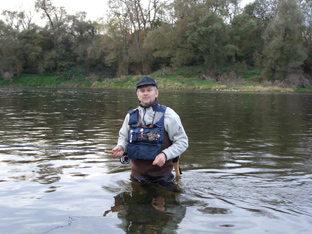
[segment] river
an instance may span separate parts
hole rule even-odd
[[[189,148],[181,157],[182,178],[176,181],[178,192],[155,186],[143,187],[130,180],[130,165],[125,165],[101,151],[115,147],[119,129],[128,110],[136,107],[138,103],[135,90],[59,89],[0,89],[0,200],[0,229],[2,233],[18,234],[57,233],[219,233],[292,233],[311,233],[312,226],[312,94],[271,94],[227,92],[173,91],[160,91],[159,102],[172,108],[180,115],[189,139]]]

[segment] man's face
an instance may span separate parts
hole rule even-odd
[[[158,96],[158,89],[156,92],[155,87],[156,86],[150,85],[146,86],[143,86],[139,88],[138,87],[137,94],[138,98],[143,106],[149,106],[155,101]]]

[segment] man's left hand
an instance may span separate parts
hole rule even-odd
[[[157,166],[161,167],[165,164],[166,160],[166,157],[164,153],[159,153],[161,154],[158,154],[153,162],[153,165],[157,165]]]

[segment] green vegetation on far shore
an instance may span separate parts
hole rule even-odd
[[[149,75],[156,79],[160,89],[167,90],[195,90],[218,91],[231,91],[254,92],[312,92],[312,88],[297,88],[294,86],[289,85],[284,87],[277,84],[272,85],[267,82],[262,82],[259,77],[260,73],[256,70],[246,71],[240,78],[232,74],[221,76],[217,81],[203,75],[195,68],[191,67],[166,74],[161,70]],[[77,76],[69,78],[54,74],[46,75],[33,75],[25,74],[18,77],[14,77],[9,80],[6,80],[0,77],[0,87],[34,87],[57,88],[88,88],[111,89],[134,89],[136,84],[143,75],[130,75],[119,78],[110,78],[102,79],[96,76]]]

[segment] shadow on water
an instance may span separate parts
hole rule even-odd
[[[119,129],[128,110],[133,108],[138,104],[134,91],[122,90],[108,90],[0,89],[0,164],[1,232],[14,234],[35,233],[236,233],[309,233],[312,227],[312,202],[311,198],[312,160],[312,94],[273,94],[174,92],[160,92],[159,102],[173,108],[180,116],[190,140],[190,148],[181,156],[182,177],[179,183],[180,192],[178,193],[152,185],[145,187],[137,186],[130,178],[130,165],[121,165],[118,160],[100,152],[91,152],[76,150],[58,150],[34,148],[30,145],[99,150],[110,149],[115,146]],[[8,145],[25,145],[20,147]]]

